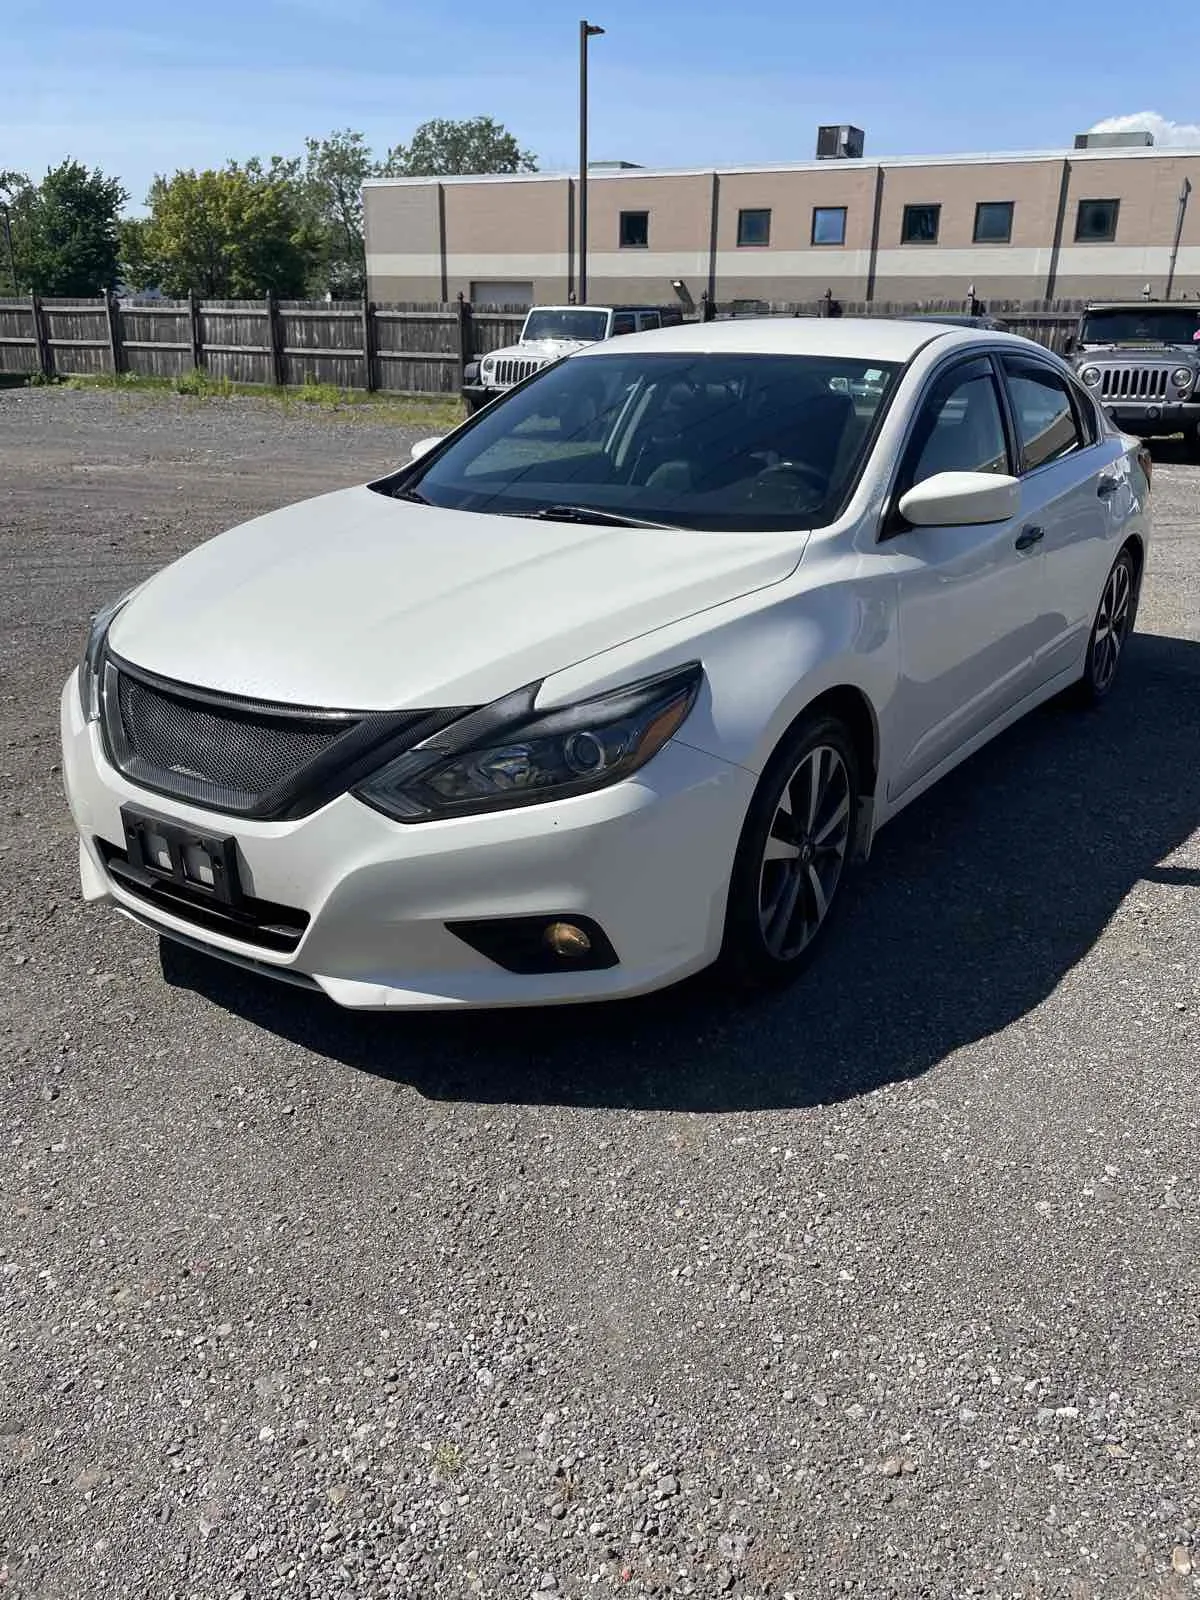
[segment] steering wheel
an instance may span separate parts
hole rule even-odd
[[[751,501],[758,498],[760,489],[764,489],[769,493],[774,489],[784,487],[790,480],[799,482],[816,493],[822,500],[828,492],[830,479],[829,474],[806,462],[794,460],[781,460],[763,469],[755,479],[750,492]]]

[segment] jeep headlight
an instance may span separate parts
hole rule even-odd
[[[1182,391],[1190,389],[1195,379],[1195,374],[1193,369],[1189,367],[1181,367],[1172,372],[1172,380],[1177,389]]]
[[[1086,366],[1081,370],[1079,375],[1083,383],[1090,387],[1094,387],[1100,382],[1101,376],[1100,369],[1094,366]]]
[[[494,370],[495,364],[495,360],[491,357],[487,357],[482,361],[481,370],[484,376],[490,376]]]
[[[577,795],[616,783],[642,768],[678,730],[693,707],[702,677],[701,664],[694,663],[575,704],[540,712],[533,708],[538,685],[520,691],[467,716],[381,768],[353,791],[360,799],[398,821],[412,823],[514,807]]]

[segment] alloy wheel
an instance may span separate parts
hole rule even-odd
[[[851,825],[850,778],[840,752],[824,743],[807,752],[784,785],[765,844],[759,878],[759,922],[765,946],[772,957],[781,962],[792,961],[807,947],[823,924],[839,884],[849,843]]]
[[[1131,570],[1127,560],[1121,559],[1114,565],[1105,587],[1096,621],[1093,644],[1093,679],[1097,693],[1104,694],[1114,679],[1122,650],[1128,634],[1132,611],[1133,586]]]

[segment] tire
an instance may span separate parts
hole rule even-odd
[[[1111,693],[1128,638],[1132,630],[1137,609],[1138,593],[1136,564],[1129,548],[1120,551],[1106,579],[1089,640],[1083,675],[1077,687],[1077,700],[1085,706],[1097,705]]]
[[[852,739],[843,723],[830,716],[804,718],[788,733],[763,774],[743,825],[731,878],[719,972],[739,990],[756,990],[789,982],[809,965],[835,914],[852,853],[860,787],[858,763]],[[813,806],[813,776],[817,779],[815,816]]]

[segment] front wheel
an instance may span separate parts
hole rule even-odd
[[[1111,692],[1128,637],[1132,629],[1136,607],[1136,566],[1131,552],[1124,548],[1118,555],[1106,580],[1089,641],[1083,676],[1079,685],[1080,697],[1085,704],[1097,704]]]
[[[762,776],[744,825],[732,873],[720,967],[740,987],[757,987],[789,981],[808,964],[837,904],[852,845],[859,793],[858,765],[852,740],[843,724],[830,716],[803,720],[787,737]]]

